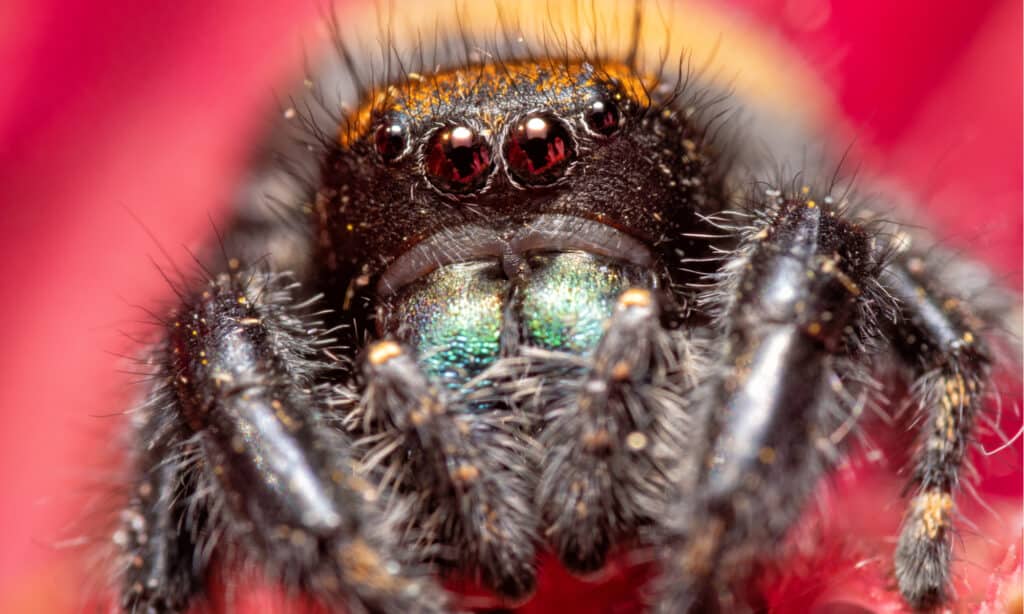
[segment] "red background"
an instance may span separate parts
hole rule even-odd
[[[148,258],[157,248],[132,216],[137,216],[176,257],[205,237],[235,186],[253,141],[265,126],[274,91],[294,71],[301,34],[317,14],[317,2],[178,2],[10,0],[0,5],[0,242],[0,416],[0,610],[31,606],[32,611],[60,611],[77,589],[53,542],[63,525],[78,514],[76,493],[88,479],[99,449],[115,444],[96,435],[128,401],[126,375],[115,372],[121,362],[110,354],[133,348],[118,332],[145,318],[135,305],[150,305],[167,290]],[[762,28],[778,32],[806,57],[836,93],[843,112],[858,130],[857,146],[873,169],[899,178],[916,192],[932,226],[950,241],[1004,273],[1009,287],[1020,288],[1022,230],[1021,3],[1017,0],[906,1],[729,0]],[[1020,443],[996,460],[999,474],[989,495],[1020,504]],[[1020,542],[1019,518],[999,540]]]

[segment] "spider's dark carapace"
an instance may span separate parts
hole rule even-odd
[[[782,551],[785,536],[866,423],[884,416],[881,378],[901,381],[918,418],[905,518],[892,564],[893,584],[911,608],[927,609],[948,601],[958,492],[964,456],[990,388],[993,336],[1011,305],[966,296],[955,281],[986,272],[959,260],[938,272],[929,239],[874,212],[840,175],[824,150],[809,162],[803,128],[755,105],[746,121],[729,110],[737,99],[684,58],[670,62],[641,47],[646,27],[639,11],[620,26],[629,38],[621,53],[579,41],[532,40],[506,15],[493,38],[462,32],[431,47],[386,45],[376,71],[355,53],[337,23],[337,70],[314,78],[285,116],[301,127],[299,141],[282,144],[261,181],[266,197],[245,202],[205,263],[208,278],[176,287],[182,301],[164,320],[165,336],[152,348],[153,388],[132,415],[135,481],[114,535],[121,608],[131,612],[179,612],[205,599],[213,569],[253,569],[326,605],[356,612],[448,611],[469,606],[440,587],[445,578],[472,578],[492,594],[488,608],[528,603],[537,585],[536,560],[547,550],[575,575],[599,574],[613,554],[655,576],[639,593],[657,612],[746,611],[765,607],[752,578]]]

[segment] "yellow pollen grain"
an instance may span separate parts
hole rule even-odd
[[[954,508],[951,494],[933,490],[918,496],[917,504],[921,514],[920,519],[922,533],[932,540],[939,537],[940,532],[947,524],[949,512]]]
[[[300,547],[305,544],[308,539],[308,535],[304,531],[295,529],[289,532],[289,540],[293,546]]]
[[[623,307],[646,307],[650,305],[652,301],[651,293],[644,289],[636,288],[632,288],[624,292],[619,298],[619,305]]]
[[[816,202],[813,200],[808,200],[806,204],[807,208],[812,209],[816,207]]]
[[[346,578],[360,586],[366,587],[383,593],[398,592],[402,587],[403,581],[389,573],[385,562],[375,549],[362,539],[355,539],[339,549],[339,560],[344,571]]]
[[[836,277],[848,292],[853,296],[859,296],[861,292],[859,286],[847,275],[842,271],[836,268],[835,273]]]
[[[471,483],[477,479],[479,475],[479,469],[472,465],[464,463],[457,468],[452,477],[457,483],[467,484]]]
[[[590,452],[599,452],[607,450],[611,443],[611,439],[607,430],[602,429],[595,432],[586,434],[582,438],[582,442],[585,449]]]
[[[629,434],[626,439],[626,443],[629,448],[635,451],[643,450],[647,446],[648,442],[647,436],[637,430]]]
[[[611,375],[615,381],[626,381],[630,375],[630,364],[626,361],[620,361],[614,365]]]
[[[369,352],[368,359],[371,365],[378,366],[401,355],[402,353],[401,347],[396,343],[392,341],[382,341],[373,345]]]

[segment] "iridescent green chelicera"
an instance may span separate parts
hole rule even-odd
[[[547,349],[586,355],[595,348],[603,333],[605,322],[611,314],[616,299],[630,284],[621,266],[611,264],[583,252],[569,252],[535,256],[530,259],[530,276],[524,289],[521,308],[522,326],[526,343]]]
[[[492,363],[500,353],[503,306],[510,286],[496,262],[468,262],[449,265],[433,271],[411,287],[404,295],[397,312],[400,330],[409,331],[408,340],[414,347],[425,372],[446,388],[457,389]]]
[[[511,281],[497,262],[481,261],[450,264],[431,272],[404,290],[398,298],[391,329],[413,347],[425,372],[444,388],[457,391],[498,359],[503,347],[527,345],[586,356],[596,348],[619,294],[640,282],[640,277],[623,266],[583,252],[572,252],[532,255],[527,260],[528,267],[520,278]],[[503,335],[516,335],[516,339],[502,339]],[[516,322],[505,322],[506,318],[515,318]]]

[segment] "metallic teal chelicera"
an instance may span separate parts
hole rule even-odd
[[[445,387],[456,389],[490,365],[499,355],[504,303],[508,294],[509,283],[497,263],[483,262],[470,262],[449,265],[433,271],[414,285],[399,306],[398,316],[401,327],[409,332],[409,340],[416,350],[423,369]]]
[[[548,349],[586,355],[595,348],[603,333],[606,320],[611,315],[617,296],[630,286],[621,268],[582,252],[567,252],[555,254],[535,256],[530,260],[531,273],[524,290],[521,311],[524,333],[528,344]]]
[[[396,306],[397,328],[401,337],[413,346],[426,373],[446,389],[457,390],[496,361],[502,352],[502,334],[519,336],[517,343],[586,356],[596,348],[619,295],[636,282],[622,266],[583,252],[561,252],[528,257],[528,272],[516,283],[508,279],[497,262],[483,261],[450,264],[429,273],[404,291]],[[509,317],[517,319],[513,324],[504,322]],[[509,300],[514,301],[512,309],[507,309]]]

